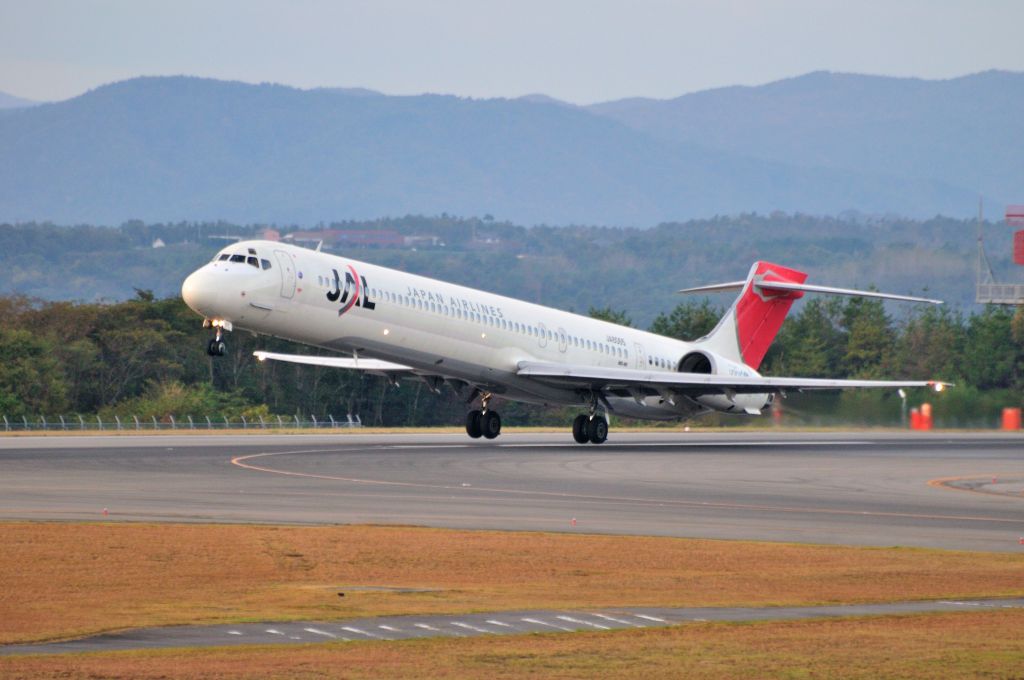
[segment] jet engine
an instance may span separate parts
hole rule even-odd
[[[677,368],[678,372],[688,373],[718,375],[733,377],[757,377],[758,373],[746,365],[734,362],[708,351],[696,351],[686,354],[678,363]],[[747,393],[737,393],[731,390],[723,390],[718,393],[705,394],[694,397],[695,401],[706,407],[719,412],[734,413],[760,414],[762,410],[770,405],[775,395],[768,393],[751,394]]]

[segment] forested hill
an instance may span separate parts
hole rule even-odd
[[[410,213],[491,215],[525,224],[597,224],[647,227],[657,223],[749,211],[836,214],[849,209],[876,214],[968,216],[981,192],[996,205],[1015,199],[1006,188],[1024,186],[1024,168],[1016,157],[1020,118],[1008,118],[1001,103],[992,110],[979,105],[964,111],[963,99],[937,96],[908,113],[898,103],[878,108],[890,92],[892,102],[914,101],[915,80],[873,79],[867,83],[816,77],[800,82],[809,95],[782,99],[775,109],[726,100],[703,107],[700,116],[678,114],[672,101],[654,124],[639,119],[650,115],[627,107],[580,108],[538,98],[478,100],[432,95],[398,97],[335,89],[308,90],[181,77],[138,78],[106,86],[66,101],[0,112],[0,220],[119,223],[127,219],[267,221],[308,223]],[[975,84],[970,102],[987,102],[991,90],[1021,92],[1020,78],[995,82],[984,74],[963,81]],[[843,90],[842,106],[817,106],[814,91]],[[857,130],[872,135],[868,145],[844,124],[869,110],[875,115]],[[783,85],[762,90],[769,100],[788,91]],[[867,155],[828,152],[847,144]],[[785,135],[768,123],[794,121]],[[785,157],[773,144],[805,150]],[[956,170],[981,164],[986,168],[973,173]],[[891,153],[870,155],[879,143]],[[686,134],[668,124],[678,117]],[[808,140],[793,142],[807,128]]]
[[[627,310],[634,322],[644,326],[679,302],[678,288],[743,278],[752,262],[760,258],[801,269],[819,284],[858,287],[873,285],[892,293],[927,293],[966,310],[973,309],[976,251],[975,221],[938,218],[925,221],[846,219],[774,214],[667,223],[648,229],[585,227],[527,227],[485,218],[426,217],[418,216],[329,225],[342,229],[394,235],[385,245],[324,245],[324,249],[357,259],[575,311],[604,306]],[[134,221],[118,227],[64,227],[45,224],[0,225],[0,294],[21,294],[53,300],[112,301],[133,298],[135,289],[150,290],[159,296],[178,295],[182,279],[225,244],[221,236],[258,237],[262,227],[214,223],[149,224]],[[1024,280],[1024,268],[1010,263],[1012,230],[999,222],[985,225],[990,260],[1000,281]],[[278,226],[285,237],[296,228]]]

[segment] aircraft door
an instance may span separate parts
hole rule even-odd
[[[639,343],[634,343],[634,352],[635,358],[634,367],[637,369],[645,369],[644,351],[643,346]]]
[[[292,257],[285,251],[275,249],[274,253],[280,269],[282,278],[281,289],[281,296],[285,298],[291,299],[294,294],[296,286],[296,277],[294,263]]]

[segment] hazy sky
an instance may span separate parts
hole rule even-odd
[[[0,0],[0,91],[40,101],[68,98],[100,84],[141,75],[187,74],[255,82],[277,82],[301,87],[362,86],[393,94],[437,92],[477,97],[512,96],[540,92],[581,104],[636,95],[665,98],[715,86],[762,83],[815,70],[945,78],[993,68],[1024,71],[1024,0],[683,0],[669,1],[533,0],[339,1],[195,0]]]

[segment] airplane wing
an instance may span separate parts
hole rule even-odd
[[[518,375],[531,377],[545,383],[561,387],[593,389],[606,391],[648,389],[659,392],[667,389],[689,395],[740,393],[770,393],[787,391],[836,390],[855,388],[900,388],[929,387],[940,391],[950,384],[936,381],[908,381],[825,379],[791,377],[733,376],[677,372],[653,371],[619,368],[608,368],[525,361],[518,364]]]
[[[262,351],[256,351],[252,354],[260,361],[271,360],[309,365],[314,365],[359,370],[382,373],[412,371],[412,367],[381,360],[343,357],[285,354]]]

